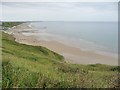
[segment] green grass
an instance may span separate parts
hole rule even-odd
[[[69,64],[65,62],[63,56],[60,55],[52,51],[51,51],[44,47],[38,46],[33,46],[22,44],[15,42],[13,37],[12,36],[5,33],[2,33],[2,39],[3,45],[2,43],[2,48],[3,54],[2,52],[3,60],[3,65],[2,63],[3,71],[3,82],[2,87],[6,88],[15,87],[23,87],[21,88],[28,87],[35,87],[48,88],[57,87],[62,88],[62,87],[66,88],[70,87],[74,87],[74,88],[78,87],[85,88],[83,87],[89,88],[93,88],[91,87],[98,88],[102,87],[100,88],[116,87],[117,83],[116,81],[117,79],[118,67],[114,66],[104,65],[99,64],[93,65],[85,65]]]
[[[5,27],[12,27],[20,24],[24,22],[2,22],[2,26]]]
[[[120,71],[118,67],[116,66],[103,65],[99,64],[89,65],[85,65],[69,64],[65,62],[64,57],[44,47],[40,46],[34,46],[22,44],[15,42],[15,40],[12,35],[8,35],[8,34],[2,32],[2,87],[5,88],[19,87],[24,88],[31,87],[50,88],[110,88],[119,87],[118,83],[118,72]]]
[[[3,29],[6,30],[8,29],[6,28],[11,28],[11,27],[24,23],[22,22],[2,22],[2,24],[1,24]]]

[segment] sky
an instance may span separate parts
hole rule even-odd
[[[3,21],[117,21],[118,19],[118,3],[116,2],[2,2],[2,5],[1,3],[0,7],[2,7],[2,14],[0,15],[0,19]]]
[[[0,0],[3,2],[119,2],[120,0]]]

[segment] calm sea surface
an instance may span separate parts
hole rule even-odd
[[[89,50],[90,48],[95,49],[97,45],[98,45],[97,49],[99,47],[104,50],[105,49],[110,51],[111,52],[117,52],[118,50],[118,26],[117,22],[32,22],[31,25],[32,25],[39,29],[40,31],[41,29],[44,33],[48,33],[46,34],[43,34],[44,38],[45,36],[46,35],[50,35],[57,39],[58,38],[53,36],[58,36],[58,37],[67,41],[71,43],[71,44],[75,44],[79,47],[80,46],[81,48],[82,44],[80,43],[84,42],[84,43],[89,46]]]

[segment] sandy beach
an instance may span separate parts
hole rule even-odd
[[[39,38],[34,35],[27,36],[22,33],[25,32],[27,33],[28,32],[34,33],[38,31],[37,30],[35,27],[32,27],[30,26],[26,23],[19,25],[8,30],[7,29],[7,33],[11,34],[17,39],[15,39],[17,42],[36,46],[41,46],[49,48],[49,49],[58,53],[64,56],[66,61],[66,62],[70,63],[79,64],[94,64],[98,63],[103,64],[114,65],[118,65],[118,61],[117,57],[107,56],[109,55],[104,55],[89,51],[85,51],[81,50],[80,49],[76,47],[72,47],[63,43],[58,42],[53,40],[54,41],[48,41],[40,40],[36,39]]]

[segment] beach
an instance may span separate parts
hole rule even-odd
[[[15,27],[11,28],[8,30],[6,32],[13,35],[14,36],[16,41],[20,43],[31,45],[38,46],[42,46],[47,48],[64,56],[64,57],[66,61],[66,62],[76,64],[100,64],[115,65],[115,66],[118,65],[118,59],[117,57],[109,56],[111,55],[102,54],[90,51],[85,51],[77,47],[73,47],[70,45],[64,44],[64,42],[60,42],[55,40],[45,40],[38,38],[42,36],[39,36],[39,37],[33,34],[34,35],[26,35],[23,33],[37,33],[38,31],[35,27],[31,26],[27,23],[24,23]],[[67,43],[66,41],[65,43]]]

